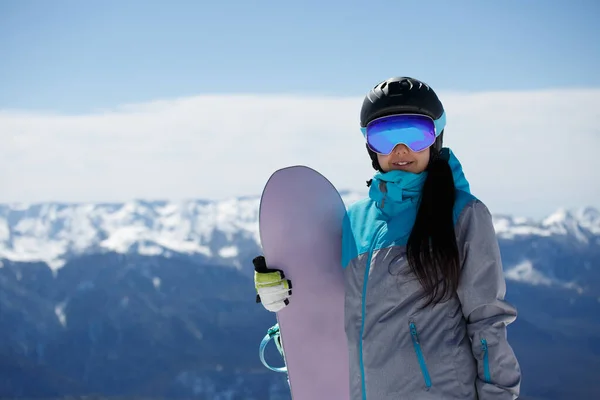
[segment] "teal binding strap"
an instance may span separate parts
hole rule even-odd
[[[276,346],[283,358],[285,364],[285,358],[282,346],[281,347],[279,326],[278,323],[269,329],[267,333],[261,342],[259,352],[260,359],[263,365],[269,369],[276,372],[287,372],[287,367],[281,367],[277,368],[275,367],[271,367],[266,361],[264,357],[264,352],[266,347],[271,339],[275,339]]]

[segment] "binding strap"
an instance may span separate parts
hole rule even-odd
[[[271,367],[266,361],[264,356],[264,352],[270,340],[275,339],[275,343],[278,350],[285,362],[285,358],[282,346],[281,345],[281,341],[279,327],[278,323],[269,329],[267,333],[261,342],[259,352],[260,359],[263,365],[269,369],[276,372],[280,372],[284,373],[287,372],[287,367]]]

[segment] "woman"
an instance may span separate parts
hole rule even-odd
[[[441,147],[446,118],[443,105],[430,87],[417,79],[401,77],[389,79],[377,85],[365,97],[360,115],[361,127],[375,174],[369,185],[369,197],[351,205],[348,210],[348,221],[343,230],[342,259],[346,284],[345,328],[349,346],[351,391],[351,400],[425,399],[515,399],[519,393],[521,377],[519,364],[506,336],[506,326],[516,319],[516,310],[504,300],[505,286],[499,249],[490,213],[484,204],[471,194],[460,163],[450,149]],[[276,312],[291,302],[291,282],[284,278],[282,271],[267,268],[264,258],[258,256],[255,260],[255,282],[259,298],[268,310]]]

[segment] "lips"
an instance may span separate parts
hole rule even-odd
[[[406,166],[411,164],[413,162],[411,161],[399,161],[391,163],[396,166]]]

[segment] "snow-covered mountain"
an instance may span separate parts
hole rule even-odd
[[[218,258],[234,262],[245,242],[258,243],[257,219],[258,198],[240,198],[217,202],[197,200],[176,203],[163,201],[133,201],[116,204],[80,204],[46,203],[31,205],[0,205],[0,256],[14,261],[43,261],[55,268],[61,267],[68,258],[86,253],[113,252],[127,254],[136,253],[144,255],[168,255],[177,253],[206,258]]]
[[[600,296],[600,213],[596,208],[587,207],[575,210],[560,209],[540,221],[534,221],[530,219],[505,216],[494,216],[494,224],[502,252],[506,279],[535,285],[558,286],[575,290],[580,293],[588,290]]]
[[[527,218],[504,216],[505,215],[494,216],[494,226],[499,237],[509,239],[519,236],[569,236],[578,241],[587,243],[600,235],[600,210],[590,207],[574,210],[569,210],[562,208],[553,213],[541,221],[535,221]]]
[[[72,203],[8,204],[0,205],[0,259],[31,262],[42,261],[54,268],[59,268],[69,259],[75,256],[106,252],[129,254],[173,256],[178,255],[239,267],[253,257],[260,248],[258,229],[258,216],[259,196],[226,199],[222,201],[193,200],[178,202],[137,200],[123,203]],[[561,209],[540,221],[517,217],[500,215],[494,216],[494,225],[499,239],[506,245],[510,242],[527,242],[536,247],[541,239],[575,248],[600,248],[600,212],[592,207],[572,211]],[[580,290],[573,276],[558,277],[556,273],[540,267],[527,258],[515,259],[509,255],[510,262],[505,265],[507,278],[534,284],[550,285],[554,283]],[[348,205],[361,198],[362,193],[342,191],[344,202]],[[592,267],[584,264],[583,269]]]
[[[0,204],[0,257],[14,261],[44,261],[54,268],[59,268],[71,257],[85,254],[103,252],[115,252],[125,254],[160,255],[168,256],[178,254],[207,259],[236,266],[248,259],[242,257],[250,250],[255,252],[260,242],[258,231],[258,220],[259,196],[226,199],[222,201],[192,200],[179,202],[135,200],[123,203],[78,203]],[[360,194],[352,192],[342,192],[343,199],[348,204],[360,198]]]

